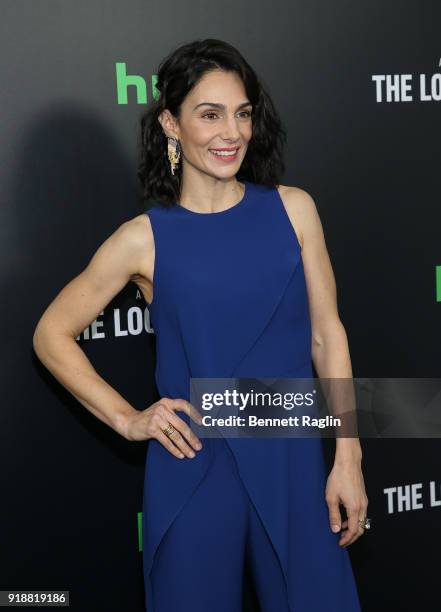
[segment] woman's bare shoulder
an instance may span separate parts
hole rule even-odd
[[[278,185],[278,190],[283,203],[302,247],[304,246],[304,238],[307,232],[307,228],[318,222],[318,214],[315,202],[311,195],[306,191],[299,187],[286,185]]]
[[[130,251],[131,257],[138,263],[134,268],[138,271],[132,275],[132,280],[137,280],[140,278],[145,278],[149,279],[151,275],[150,271],[152,267],[154,254],[154,237],[151,222],[147,213],[143,212],[128,220],[122,224],[118,230],[124,234],[124,240],[127,250]]]
[[[285,205],[292,209],[296,210],[300,212],[304,211],[304,215],[310,213],[315,207],[315,203],[312,197],[308,192],[301,188],[296,186],[282,185],[278,185],[278,191]]]

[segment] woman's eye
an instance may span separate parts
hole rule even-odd
[[[206,117],[217,116],[217,113],[213,112],[208,112],[201,116],[204,118]],[[251,116],[251,112],[249,111],[241,111],[241,113],[239,114],[244,115],[245,113],[245,118],[247,118]]]

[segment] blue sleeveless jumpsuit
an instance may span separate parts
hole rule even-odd
[[[177,459],[157,439],[148,440],[143,499],[143,565],[147,612],[240,612],[244,559],[249,559],[262,612],[357,612],[361,609],[348,551],[338,545],[340,534],[331,532],[325,498],[326,472],[321,438],[201,438],[203,448],[192,458]],[[244,180],[245,192],[241,201],[223,212],[200,213],[175,204],[169,209],[158,203],[146,211],[151,221],[155,245],[153,300],[148,307],[156,337],[156,384],[161,397],[190,399],[190,378],[312,378],[310,317],[300,245],[277,189]],[[189,416],[178,410],[177,415],[190,425]]]

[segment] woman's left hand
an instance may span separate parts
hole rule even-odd
[[[339,545],[345,547],[352,543],[364,533],[364,529],[360,526],[358,521],[365,519],[368,503],[361,466],[361,461],[357,460],[349,460],[345,461],[335,461],[334,465],[328,477],[326,487],[325,496],[329,509],[330,526],[337,525],[335,532],[337,532],[342,528],[346,529],[340,538]],[[339,506],[341,502],[345,507],[348,519],[342,522]]]

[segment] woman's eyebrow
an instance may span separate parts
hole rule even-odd
[[[193,110],[195,110],[199,107],[205,105],[212,107],[217,108],[224,110],[226,108],[225,105],[219,103],[203,102],[195,106]],[[251,106],[251,102],[247,101],[242,103],[238,105],[237,109],[247,106]]]

